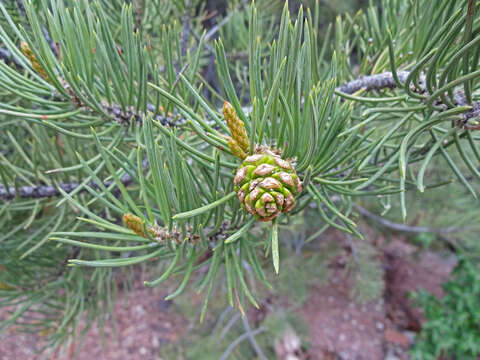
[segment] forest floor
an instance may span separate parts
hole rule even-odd
[[[455,257],[429,251],[421,251],[399,236],[392,236],[387,242],[383,236],[371,231],[370,237],[379,251],[385,278],[385,290],[379,299],[362,304],[352,301],[348,291],[351,282],[346,274],[347,270],[341,254],[330,261],[331,276],[327,282],[309,288],[307,301],[296,311],[309,327],[309,347],[293,349],[288,344],[288,334],[283,338],[271,339],[278,359],[323,360],[408,360],[408,350],[424,320],[421,312],[413,306],[406,293],[414,291],[421,287],[439,296],[443,293],[440,284],[445,281],[455,265]],[[117,336],[111,326],[105,325],[105,336],[95,327],[88,332],[80,349],[70,348],[77,353],[76,360],[113,360],[158,359],[159,349],[163,346],[177,342],[191,331],[195,331],[191,321],[173,309],[171,302],[163,301],[168,289],[143,287],[139,280],[133,291],[119,294],[120,299],[115,306]],[[36,360],[41,358],[37,353],[42,343],[42,335],[17,333],[13,327],[0,339],[0,360]],[[331,231],[322,236],[322,241],[345,242],[344,235],[335,231]],[[49,360],[70,360],[70,355],[52,356]],[[0,322],[7,317],[7,308],[0,311]]]

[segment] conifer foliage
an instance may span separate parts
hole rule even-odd
[[[79,333],[77,326],[84,313],[89,325],[104,318],[112,307],[118,283],[130,278],[132,265],[145,264],[155,270],[147,286],[158,286],[170,277],[179,278],[178,287],[166,299],[174,299],[190,286],[204,295],[203,318],[214,286],[225,287],[230,305],[243,310],[248,304],[259,305],[244,267],[251,268],[258,282],[269,288],[265,271],[282,271],[279,251],[282,229],[306,211],[315,211],[322,223],[363,239],[355,221],[353,202],[359,197],[398,198],[405,219],[407,210],[405,191],[427,191],[457,179],[476,197],[471,181],[480,181],[479,119],[480,111],[480,24],[477,0],[387,0],[358,14],[341,16],[324,32],[320,22],[321,6],[318,1],[292,15],[286,3],[282,13],[276,1],[228,1],[229,9],[217,25],[204,30],[205,1],[40,0],[0,2],[0,114],[0,306],[20,305],[0,330],[0,336],[10,325],[47,331],[52,350]],[[429,179],[427,170],[436,156],[444,158],[452,176],[438,181]],[[453,161],[452,152],[458,152],[463,164]]]

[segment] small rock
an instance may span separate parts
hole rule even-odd
[[[389,351],[385,356],[385,360],[401,360],[391,351]]]
[[[403,331],[404,335],[408,338],[410,344],[413,344],[415,342],[415,338],[417,334],[416,332],[410,331]]]
[[[140,315],[146,314],[145,313],[145,309],[142,307],[144,306],[138,305],[136,307],[135,305],[135,309],[134,307],[136,313]]]
[[[300,356],[302,352],[301,341],[297,335],[292,330],[287,330],[283,336],[279,338],[275,339],[274,346],[275,352],[278,359],[285,360],[301,360]]]
[[[147,350],[145,347],[141,347],[139,350],[140,354],[142,355],[146,355],[148,351]]]
[[[382,322],[378,322],[377,321],[376,326],[377,331],[383,331],[385,327],[383,323]]]
[[[394,349],[394,353],[399,356],[401,356],[403,353],[404,352],[402,348],[397,346]]]
[[[340,333],[339,337],[339,341],[342,342],[346,340],[346,338],[345,334],[341,333]]]

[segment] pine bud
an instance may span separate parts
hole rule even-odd
[[[172,241],[178,244],[180,244],[185,240],[195,245],[200,240],[200,236],[196,234],[191,233],[191,229],[187,227],[187,230],[184,237],[181,229],[179,229],[174,225],[170,232],[167,228],[160,227],[156,225],[152,226],[144,226],[146,222],[139,217],[130,213],[127,213],[123,215],[122,219],[125,226],[133,231],[138,235],[144,238],[148,238],[144,230],[145,228],[149,235],[158,242],[162,243],[168,241]]]
[[[244,153],[248,152],[250,147],[250,143],[246,132],[244,123],[237,115],[234,108],[230,103],[225,101],[223,107],[223,113],[231,133],[233,139],[238,145]],[[231,150],[235,153],[231,146],[230,145]]]
[[[20,46],[21,50],[23,53],[29,60],[34,70],[46,80],[49,81],[49,78],[45,70],[41,64],[39,62],[37,58],[32,51],[29,45],[25,42],[21,41]]]
[[[122,219],[125,225],[125,226],[133,231],[138,235],[142,237],[147,238],[147,236],[144,231],[144,227],[145,221],[143,220],[139,217],[135,215],[129,213],[125,213],[127,214],[124,214]],[[155,230],[150,227],[146,227],[147,230],[152,237],[155,237]]]

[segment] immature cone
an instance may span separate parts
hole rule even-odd
[[[238,169],[234,178],[235,190],[242,204],[246,211],[255,216],[260,221],[269,221],[275,218],[282,212],[286,213],[293,209],[295,202],[295,196],[299,194],[302,190],[302,184],[290,162],[283,159],[279,156],[268,150],[264,150],[260,153],[246,157]]]

